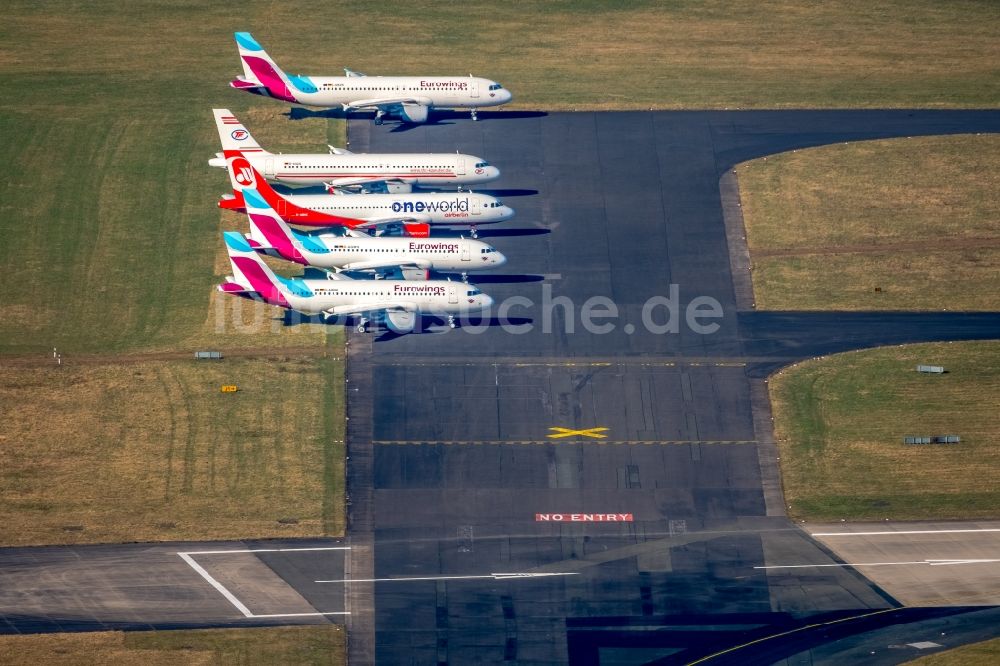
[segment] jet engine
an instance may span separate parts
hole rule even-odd
[[[401,118],[404,122],[416,124],[420,124],[427,121],[429,113],[429,107],[421,104],[403,103],[400,113]]]
[[[413,190],[412,184],[408,183],[393,181],[388,181],[384,183],[385,192],[390,194],[401,193],[411,193]]]
[[[403,280],[411,280],[424,281],[430,279],[430,271],[426,269],[404,267],[399,270]]]
[[[430,236],[430,225],[426,223],[404,223],[403,225],[404,235],[411,237],[422,238],[426,238]]]
[[[402,311],[387,311],[385,318],[386,327],[391,331],[398,334],[405,334],[410,333],[416,328],[417,320],[417,314],[412,312]]]

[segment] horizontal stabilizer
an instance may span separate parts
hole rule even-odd
[[[243,286],[235,282],[227,282],[222,284],[218,285],[218,290],[224,293],[236,295],[251,295],[259,293]]]
[[[245,202],[241,192],[235,192],[231,194],[222,195],[218,203],[219,208],[240,212],[245,212]]]
[[[229,84],[232,88],[266,96],[267,91],[267,87],[257,83],[238,78],[231,81]]]

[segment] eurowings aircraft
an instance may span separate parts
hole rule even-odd
[[[240,151],[263,176],[270,181],[296,186],[323,185],[331,189],[358,188],[384,183],[390,191],[411,191],[413,185],[436,187],[444,185],[472,186],[496,180],[500,175],[499,169],[478,156],[454,153],[359,154],[330,146],[330,153],[306,154],[275,154],[262,149],[242,123],[227,109],[212,109],[224,152],[209,161],[210,166],[225,168],[227,151]]]
[[[235,37],[244,73],[229,83],[233,88],[301,105],[326,108],[339,107],[347,111],[359,109],[376,111],[375,123],[380,124],[386,115],[399,117],[403,122],[417,124],[427,122],[430,109],[470,109],[472,119],[477,120],[477,109],[502,105],[512,100],[512,94],[496,81],[475,77],[460,77],[368,76],[345,68],[345,76],[330,77],[293,75],[286,74],[248,32],[236,32]]]
[[[274,190],[246,158],[237,151],[230,151],[226,161],[233,191],[219,200],[219,207],[242,212],[246,208],[242,192],[250,187],[291,226],[302,228],[340,226],[353,229],[373,229],[381,233],[392,227],[402,225],[405,236],[428,237],[431,226],[470,226],[472,238],[477,236],[477,225],[500,222],[512,218],[515,212],[493,196],[470,192],[438,192],[391,194],[352,194],[348,195],[314,194],[283,195]]]
[[[485,243],[465,238],[450,238],[430,240],[382,236],[374,237],[363,234],[338,236],[331,233],[307,234],[292,230],[256,190],[249,188],[242,191],[250,227],[247,242],[255,251],[305,265],[341,271],[378,271],[384,269],[454,270],[462,272],[463,278],[467,272],[498,267],[506,262],[504,255]]]
[[[372,315],[383,314],[388,329],[399,334],[413,332],[421,315],[445,316],[453,329],[456,325],[456,316],[481,312],[493,306],[493,299],[475,287],[462,282],[433,280],[423,281],[391,280],[354,280],[343,274],[332,274],[331,279],[309,280],[278,277],[267,265],[240,232],[224,232],[224,237],[233,272],[218,288],[221,292],[247,298],[310,315],[339,316],[361,316],[358,332],[365,332]]]

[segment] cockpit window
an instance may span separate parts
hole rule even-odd
[[[476,288],[471,289],[467,291],[467,296],[474,296],[482,294],[482,292]]]
[[[495,83],[491,85],[490,84],[489,89],[490,91],[502,89],[502,85],[498,83]]]
[[[479,162],[475,164],[475,168],[484,168],[490,166],[488,162],[484,161],[483,162]]]

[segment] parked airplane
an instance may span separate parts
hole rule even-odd
[[[224,232],[224,237],[233,272],[218,289],[224,293],[249,298],[309,315],[340,316],[361,316],[357,331],[365,332],[371,317],[383,313],[386,326],[395,333],[408,333],[415,329],[421,315],[445,316],[453,329],[456,325],[455,316],[482,312],[492,306],[494,300],[475,287],[462,282],[433,280],[425,281],[385,280],[354,280],[343,274],[331,274],[331,279],[309,280],[277,277],[240,232]]]
[[[226,161],[233,191],[231,195],[224,195],[219,202],[219,207],[239,211],[246,210],[242,192],[251,187],[290,225],[301,228],[339,226],[355,229],[374,229],[380,232],[401,225],[406,236],[427,237],[431,226],[470,226],[472,238],[477,236],[477,225],[500,222],[512,218],[515,212],[493,196],[469,192],[438,192],[391,194],[359,194],[347,195],[313,194],[283,195],[274,190],[246,158],[235,151],[229,151],[231,155]]]
[[[506,262],[504,255],[485,243],[468,239],[415,240],[411,238],[387,237],[372,237],[361,233],[348,231],[348,235],[340,236],[331,233],[306,234],[292,230],[254,188],[249,188],[242,191],[251,232],[246,237],[249,244],[256,251],[305,265],[342,271],[363,271],[400,268],[420,269],[425,272],[429,270],[450,270],[461,271],[464,279],[467,272],[498,267]]]
[[[235,37],[245,74],[229,83],[233,88],[298,104],[317,107],[340,107],[347,111],[355,109],[375,109],[375,124],[381,124],[384,115],[393,115],[408,123],[422,123],[427,121],[430,108],[469,108],[473,119],[477,120],[477,109],[505,104],[512,99],[511,93],[495,81],[471,76],[467,77],[404,77],[368,76],[345,68],[346,76],[328,77],[292,76],[282,71],[274,61],[248,32],[236,32]]]
[[[333,189],[370,187],[381,183],[393,192],[410,192],[413,185],[436,187],[446,185],[471,186],[493,181],[501,176],[499,170],[480,157],[455,153],[357,154],[331,146],[329,153],[307,154],[273,154],[261,148],[246,128],[226,109],[213,109],[223,153],[208,161],[210,165],[225,169],[228,151],[240,151],[268,180],[295,186],[323,185]]]

